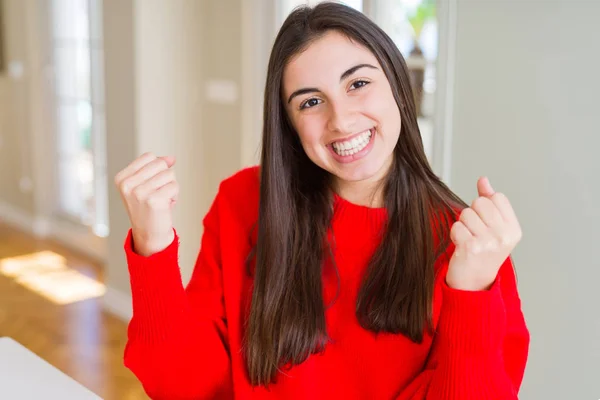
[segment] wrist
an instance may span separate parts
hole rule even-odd
[[[495,280],[483,279],[479,279],[465,278],[461,279],[452,277],[447,275],[446,278],[446,283],[450,288],[458,290],[467,291],[482,291],[489,290],[492,286]]]
[[[149,237],[140,233],[133,229],[132,232],[132,240],[133,238],[132,248],[134,252],[144,257],[148,257],[164,250],[172,243],[175,237],[174,231],[170,230],[167,234],[153,237]]]

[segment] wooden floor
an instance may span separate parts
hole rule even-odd
[[[93,299],[67,305],[58,305],[20,285],[12,279],[0,274],[0,336],[7,336],[11,337],[106,400],[121,400],[148,399],[141,386],[132,373],[123,366],[123,351],[126,340],[126,323],[102,311],[101,298]],[[69,267],[73,268],[88,276],[102,280],[102,267],[53,243],[34,239],[25,234],[0,224],[0,259],[22,255],[43,250],[50,250],[65,256]]]

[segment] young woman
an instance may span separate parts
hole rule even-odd
[[[529,335],[521,309],[510,253],[522,236],[520,226],[507,197],[494,191],[486,178],[477,181],[479,196],[468,207],[434,175],[424,154],[406,64],[391,39],[363,14],[333,2],[297,9],[285,20],[271,51],[265,96],[261,166],[242,170],[223,182],[205,219],[200,253],[189,286],[183,287],[178,266],[178,238],[171,219],[171,208],[179,192],[173,170],[174,158],[143,154],[115,177],[132,224],[124,245],[131,278],[134,316],[130,324],[124,363],[135,373],[153,399],[478,399],[517,399],[528,355]]]

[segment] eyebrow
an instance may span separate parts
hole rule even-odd
[[[340,77],[340,83],[345,79],[353,74],[358,70],[362,68],[369,68],[378,70],[378,68],[370,64],[359,64],[345,71]],[[319,88],[304,88],[297,90],[291,94],[288,100],[288,105],[294,97],[305,94],[319,91]]]

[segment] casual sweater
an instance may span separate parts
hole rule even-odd
[[[450,288],[445,281],[448,257],[437,263],[433,299],[434,334],[425,333],[423,342],[416,344],[402,334],[374,333],[361,327],[355,314],[357,294],[369,260],[376,249],[386,214],[385,209],[360,206],[335,195],[331,231],[335,233],[334,260],[340,276],[323,276],[324,301],[336,300],[325,312],[327,334],[331,339],[322,353],[310,355],[306,361],[279,374],[275,385],[253,387],[248,378],[243,349],[244,325],[252,294],[252,275],[247,273],[246,260],[256,239],[259,199],[259,175],[257,167],[244,169],[223,181],[211,206],[203,221],[204,230],[200,249],[190,282],[184,288],[178,264],[178,235],[165,250],[146,257],[135,253],[131,231],[127,233],[124,247],[130,275],[133,308],[124,360],[126,365],[140,380],[149,396],[154,399],[379,399],[418,400],[517,399],[528,355],[529,333],[522,312],[511,260],[506,259],[489,291],[463,291]]]

